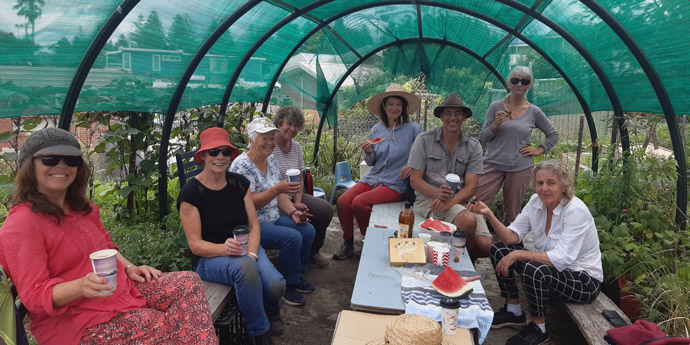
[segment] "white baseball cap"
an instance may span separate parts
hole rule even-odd
[[[265,117],[261,116],[254,119],[248,126],[247,131],[248,135],[251,135],[256,132],[261,133],[267,133],[273,131],[279,131],[279,129],[274,125],[272,121]]]

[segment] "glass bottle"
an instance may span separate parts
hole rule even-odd
[[[405,208],[400,212],[399,217],[398,237],[403,238],[413,238],[414,217],[414,213],[411,209],[411,204],[408,202],[405,203]]]
[[[313,195],[313,177],[310,171],[310,167],[306,167],[305,172],[305,177],[304,181],[305,185],[305,193],[311,195]]]

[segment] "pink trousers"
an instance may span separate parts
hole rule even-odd
[[[392,190],[386,186],[378,186],[372,189],[368,184],[362,182],[358,182],[338,198],[337,203],[337,209],[338,215],[343,231],[343,239],[346,240],[353,238],[354,234],[354,224],[353,217],[356,218],[361,234],[365,236],[368,225],[373,205],[403,200],[405,195]]]
[[[492,203],[500,188],[503,187],[503,205],[504,213],[503,224],[507,226],[513,221],[520,212],[522,207],[522,203],[527,189],[531,182],[534,168],[532,167],[516,172],[507,172],[495,169],[487,164],[483,164],[484,174],[480,177],[476,193],[477,199],[488,205]]]

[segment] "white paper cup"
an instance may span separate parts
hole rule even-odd
[[[287,177],[289,182],[299,182],[300,180],[300,174],[301,174],[300,170],[296,169],[288,169],[286,172]]]
[[[110,290],[102,290],[102,292],[113,291],[117,288],[117,255],[118,251],[114,249],[106,249],[97,251],[89,255],[94,273],[99,276],[108,278],[108,284],[114,287]]]
[[[239,241],[242,248],[242,254],[243,256],[248,254],[248,248],[249,230],[247,226],[243,225],[239,225],[233,229],[233,233],[234,237],[235,240]]]
[[[442,324],[443,334],[448,335],[453,335],[457,332],[458,312],[458,308],[460,307],[460,303],[458,299],[454,298],[447,297],[443,297],[440,301],[441,310],[442,316]]]
[[[448,184],[453,193],[457,192],[458,185],[460,181],[460,177],[458,175],[454,174],[447,174],[446,177],[446,184]]]
[[[425,233],[419,233],[418,236],[418,238],[422,238],[424,242],[424,245],[428,245],[431,239],[431,234]]]
[[[95,252],[89,255],[92,265],[94,273],[99,274],[109,274],[117,270],[117,255],[118,251],[114,249],[103,249]]]

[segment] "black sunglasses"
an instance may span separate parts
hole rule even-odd
[[[523,79],[515,78],[511,78],[510,80],[511,84],[516,85],[521,82],[522,84],[522,85],[526,86],[530,84],[531,82],[531,80],[529,79]]]
[[[52,167],[57,165],[62,159],[68,167],[80,167],[83,163],[82,157],[78,156],[44,156],[40,158],[43,165]]]
[[[233,151],[233,149],[231,148],[227,148],[223,149],[213,148],[214,149],[210,149],[207,151],[210,156],[214,157],[218,156],[219,153],[222,153],[223,156],[228,157],[232,155]]]

